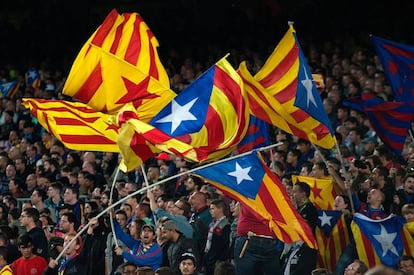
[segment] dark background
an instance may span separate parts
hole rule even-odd
[[[355,43],[370,48],[369,33],[404,43],[412,43],[413,39],[412,14],[411,1],[379,1],[349,0],[345,1],[311,0],[211,0],[207,1],[197,0],[55,0],[16,0],[10,1],[0,0],[0,48],[2,65],[9,64],[18,64],[24,66],[37,66],[41,63],[62,67],[68,70],[80,48],[101,23],[110,11],[115,8],[120,12],[139,12],[160,42],[160,53],[161,59],[169,50],[174,49],[187,55],[208,55],[208,48],[213,45],[229,51],[233,48],[241,49],[266,50],[272,49],[279,41],[287,29],[287,20],[292,20],[303,48],[312,43],[322,47],[326,40],[342,46],[345,55],[348,49],[344,45]]]

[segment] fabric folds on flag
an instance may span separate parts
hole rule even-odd
[[[373,220],[359,213],[356,213],[352,222],[351,227],[355,240],[359,259],[366,263],[370,267],[382,264],[390,267],[397,268],[398,259],[404,254],[413,255],[412,246],[413,248],[413,240],[407,229],[404,227],[405,221],[402,217],[391,215],[384,219],[380,220]]]
[[[218,163],[195,171],[194,173],[202,177],[215,187],[222,191],[228,196],[240,202],[245,207],[256,213],[266,221],[267,219],[269,227],[282,242],[290,243],[302,240],[311,248],[316,248],[316,243],[313,234],[308,224],[298,213],[295,207],[293,206],[283,185],[280,181],[266,165],[257,151],[253,151],[237,158]]]
[[[405,101],[401,102],[387,102],[373,94],[362,94],[361,98],[353,98],[344,102],[344,105],[353,107],[353,108],[361,110],[365,112],[373,128],[383,143],[389,147],[392,151],[398,155],[401,155],[408,134],[408,130],[411,126],[411,124],[414,120],[414,102]]]
[[[315,232],[315,236],[318,247],[318,266],[333,271],[340,256],[347,246],[349,244],[350,238],[344,214],[340,211],[334,210],[318,210],[318,224]]]
[[[367,115],[371,125],[381,140],[394,152],[398,155],[401,155],[408,134],[408,130],[411,126],[411,124],[414,120],[414,101],[408,102],[409,101],[397,102],[386,102],[379,98],[369,94],[363,94],[362,97],[364,108],[364,110]]]
[[[89,39],[82,48],[73,64],[62,92],[77,99],[98,111],[111,114],[117,113],[126,103],[132,102],[137,110],[140,119],[147,122],[176,95],[170,88],[168,76],[159,58],[157,51],[158,41],[139,14],[135,13],[125,13],[120,16],[116,10],[112,10],[101,25]]]
[[[401,102],[403,101],[408,102],[414,101],[414,46],[403,44],[388,40],[372,35],[371,38],[382,65],[387,78],[391,86],[393,94],[395,100]]]
[[[121,127],[133,127],[136,132],[143,136],[145,140],[160,150],[182,156],[192,161],[197,162],[219,159],[231,153],[243,138],[247,132],[249,120],[248,103],[240,77],[227,60],[223,58],[193,82],[183,91],[178,95],[147,124],[136,117],[131,112],[122,114],[118,117]],[[125,163],[128,170],[136,167]]]
[[[237,147],[237,152],[242,153],[247,152],[260,147],[268,146],[270,144],[270,140],[268,127],[268,123],[252,115],[250,115],[248,130],[244,138],[240,142]]]
[[[73,150],[94,151],[119,152],[118,146],[116,142],[119,131],[119,127],[114,124],[115,118],[109,115],[98,112],[84,104],[58,100],[45,100],[39,99],[23,98],[22,104],[31,111],[32,115],[37,118],[40,124],[50,133],[63,143],[67,147]]]
[[[34,69],[31,69],[27,71],[25,75],[26,85],[29,87],[37,88],[40,86],[41,82],[41,76],[39,71]]]
[[[322,178],[318,178],[306,176],[292,175],[292,181],[294,185],[298,182],[304,182],[308,184],[311,189],[310,200],[318,210],[334,210],[334,200],[338,193],[337,189],[334,185],[331,177]]]
[[[4,98],[13,99],[18,90],[20,85],[21,84],[16,81],[10,81],[12,82],[1,83],[0,86],[0,92],[2,93],[2,97]]]
[[[239,68],[239,72],[245,83],[248,92],[252,114],[296,136],[309,140],[313,143],[321,147],[329,149],[333,148],[336,142],[333,130],[312,77],[311,73],[297,39],[295,31],[291,24],[289,29],[278,45],[263,66],[253,78],[247,68],[245,62],[241,63]]]

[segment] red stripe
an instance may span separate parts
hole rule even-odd
[[[140,158],[142,162],[144,162],[154,155],[154,154],[149,147],[149,146],[146,145],[145,140],[142,136],[137,133],[134,133],[131,139],[130,146],[136,156]]]
[[[361,232],[360,233],[362,238],[363,244],[364,249],[367,256],[368,263],[365,263],[369,266],[367,267],[372,267],[376,265],[375,256],[375,250],[373,246],[367,237]]]
[[[299,50],[296,44],[297,43],[295,43],[289,52],[280,63],[278,66],[274,67],[272,71],[264,78],[259,83],[263,85],[263,87],[267,88],[275,83],[281,79],[290,69],[297,60],[299,56]]]
[[[102,83],[103,82],[100,62],[99,62],[94,69],[80,89],[74,94],[74,97],[81,101],[81,102],[88,103],[92,98]]]
[[[47,113],[43,112],[45,113],[42,113],[42,114],[44,118],[45,123],[46,121],[46,126],[47,130],[49,133],[53,133],[55,131],[53,131],[49,121]],[[35,117],[38,117],[36,116],[38,115],[34,114]]]
[[[94,38],[92,40],[92,44],[97,45],[95,46],[101,47],[106,37],[112,28],[116,20],[119,15],[117,11],[114,8],[108,15],[96,33]]]
[[[290,116],[298,123],[300,123],[304,121],[310,117],[307,113],[300,109],[296,109],[296,110],[290,113]]]
[[[55,119],[57,126],[86,126],[92,128],[88,123],[91,124],[95,122],[99,119],[99,117],[89,118],[82,118],[83,121],[79,120],[80,119],[69,118],[55,117]],[[85,121],[86,123],[82,122]]]
[[[286,103],[287,101],[291,100],[296,97],[297,88],[298,84],[298,80],[296,77],[292,82],[281,91],[276,94],[274,94],[274,98],[279,102],[282,104]]]
[[[285,224],[289,224],[288,223],[283,215],[282,210],[277,206],[276,201],[277,199],[271,195],[268,189],[266,188],[265,183],[262,183],[258,193],[257,196],[258,197],[263,201],[266,211],[270,214],[271,214],[273,220],[279,223]],[[282,240],[283,242],[292,243],[293,241],[289,233],[285,231],[280,228],[280,232],[281,231],[283,235],[283,239]]]
[[[224,132],[225,125],[223,125],[223,121],[222,121],[220,116],[218,112],[209,105],[208,107],[205,124],[204,126],[207,130],[208,135],[207,138],[208,139],[207,146],[200,146],[200,148],[204,148],[205,149],[209,148],[214,149],[219,145],[223,143],[224,139],[225,139]]]
[[[149,75],[158,80],[159,80],[159,68],[157,67],[156,60],[156,54],[155,52],[156,50],[152,43],[152,39],[154,36],[150,29],[147,30],[147,34],[149,41],[149,46],[148,44],[150,58]]]
[[[229,101],[233,104],[234,108],[237,113],[239,121],[237,121],[239,128],[239,133],[242,133],[246,127],[248,122],[245,115],[246,109],[246,103],[242,93],[240,85],[226,72],[220,67],[216,66],[215,70],[214,79],[214,85],[222,92],[226,95]],[[232,145],[237,143],[244,137],[239,134],[239,138],[234,140]]]
[[[406,51],[404,50],[389,44],[383,44],[383,48],[387,50],[394,55],[398,55],[403,57],[406,58],[414,58],[414,54],[412,52]]]
[[[142,49],[140,48],[142,47],[141,42],[141,37],[140,26],[142,19],[138,14],[133,25],[134,30],[133,30],[125,55],[125,60],[129,63],[135,66],[137,65],[138,58],[140,54]]]
[[[121,37],[122,39],[123,31],[124,27],[127,21],[130,16],[130,14],[124,14],[123,17],[123,21],[116,29],[114,40],[112,43],[110,50],[110,53],[115,54],[118,48],[120,41]]]
[[[62,142],[70,144],[108,144],[106,145],[117,144],[113,140],[109,139],[104,136],[100,135],[86,135],[88,136],[77,135],[61,134],[60,136],[62,140]]]

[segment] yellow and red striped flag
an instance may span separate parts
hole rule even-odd
[[[309,247],[316,248],[316,242],[313,234],[307,222],[299,214],[289,198],[283,185],[278,177],[267,167],[259,153],[255,150],[245,155],[235,158],[195,171],[194,173],[199,175],[205,179],[212,185],[223,192],[232,199],[239,201],[242,206],[248,208],[262,219],[282,242],[291,243],[301,240],[305,242]]]
[[[168,76],[159,58],[157,51],[158,41],[139,14],[135,13],[125,13],[120,16],[116,10],[112,10],[102,24],[89,39],[82,48],[73,64],[67,80],[63,89],[63,93],[75,98],[96,110],[106,113],[115,114],[127,103],[132,102],[137,110],[140,119],[147,122],[176,95],[170,88]]]
[[[282,129],[287,132],[310,141],[315,144],[324,148],[331,149],[335,145],[336,141],[333,130],[312,77],[311,73],[297,39],[295,31],[291,24],[288,31],[263,66],[254,77],[251,77],[244,61],[239,68],[239,72],[245,82],[249,96],[252,114],[261,119]]]
[[[333,183],[331,175],[325,178],[318,178],[306,176],[292,175],[292,181],[294,185],[297,182],[304,182],[308,184],[311,189],[310,200],[318,210],[334,210],[334,200],[338,193],[337,189]]]
[[[318,267],[325,268],[333,272],[340,256],[348,245],[350,241],[348,226],[344,215],[342,211],[332,210],[318,210],[318,224],[315,231],[315,236],[318,247]]]
[[[90,107],[84,104],[58,100],[45,100],[39,99],[23,98],[22,103],[26,108],[30,108],[32,115],[37,118],[39,122],[48,132],[52,134],[67,147],[74,150],[92,151],[120,152],[116,142],[119,131],[119,127],[113,123],[117,120],[111,115],[105,114],[96,111]]]
[[[142,121],[131,112],[120,114],[120,125],[125,124],[132,128],[148,142],[160,150],[182,156],[192,161],[197,162],[219,159],[231,153],[247,133],[249,122],[248,101],[243,88],[243,84],[239,76],[227,60],[223,58],[193,82],[153,118],[149,124]],[[134,169],[138,159],[130,164],[125,163],[128,170]],[[121,153],[124,158],[130,150],[126,148],[125,154],[121,148]],[[121,134],[119,139],[125,139]]]

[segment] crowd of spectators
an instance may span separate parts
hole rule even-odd
[[[207,183],[192,175],[184,175],[129,198],[112,212],[115,218],[111,221],[108,215],[95,217],[110,205],[111,187],[114,183],[113,201],[117,201],[138,190],[150,184],[192,168],[194,164],[174,155],[160,153],[146,163],[146,178],[140,168],[130,173],[116,173],[120,155],[113,153],[70,150],[43,128],[20,103],[22,96],[49,99],[69,99],[61,93],[66,76],[60,71],[45,67],[41,68],[42,83],[39,88],[25,87],[24,75],[26,68],[1,68],[0,75],[3,80],[8,81],[15,79],[22,84],[14,99],[2,99],[0,122],[0,212],[1,216],[0,235],[0,264],[9,265],[19,274],[136,274],[242,274],[247,274],[236,267],[242,257],[250,252],[242,247],[234,248],[240,233],[238,221],[240,206]],[[410,221],[414,212],[414,146],[409,135],[401,156],[395,156],[379,139],[364,113],[344,106],[342,100],[365,93],[372,93],[386,100],[392,100],[392,93],[380,63],[374,52],[356,46],[346,50],[328,43],[321,49],[308,45],[306,55],[312,71],[324,75],[325,86],[321,92],[324,107],[335,130],[340,152],[316,149],[308,142],[272,126],[269,133],[272,143],[281,142],[275,149],[265,153],[268,164],[282,180],[301,214],[302,204],[309,196],[305,186],[292,190],[291,175],[296,174],[322,177],[330,175],[345,195],[351,190],[354,209],[350,209],[349,196],[340,197],[349,204],[343,211],[348,214],[353,210],[374,218],[385,217],[392,213],[403,216]],[[164,59],[173,90],[179,93],[211,65],[225,54],[226,49],[210,48],[209,58],[200,60],[171,51]],[[295,267],[304,275],[316,268],[316,256],[311,256],[310,269],[301,269],[291,262],[295,255],[291,252],[299,247],[286,248],[283,256],[283,244],[279,247],[273,259],[283,258],[284,262],[278,263],[274,274],[294,274]],[[259,50],[233,51],[230,58],[233,65],[247,59],[249,68],[253,73],[262,66],[269,52],[265,46]],[[343,274],[355,264],[363,266],[354,252],[340,259],[334,274]],[[408,266],[414,266],[414,259],[402,257],[401,271]],[[74,235],[88,223],[89,227],[82,236],[73,241]],[[72,242],[58,262],[53,259]],[[115,232],[111,231],[110,223],[114,222]],[[316,222],[307,220],[313,229]]]

